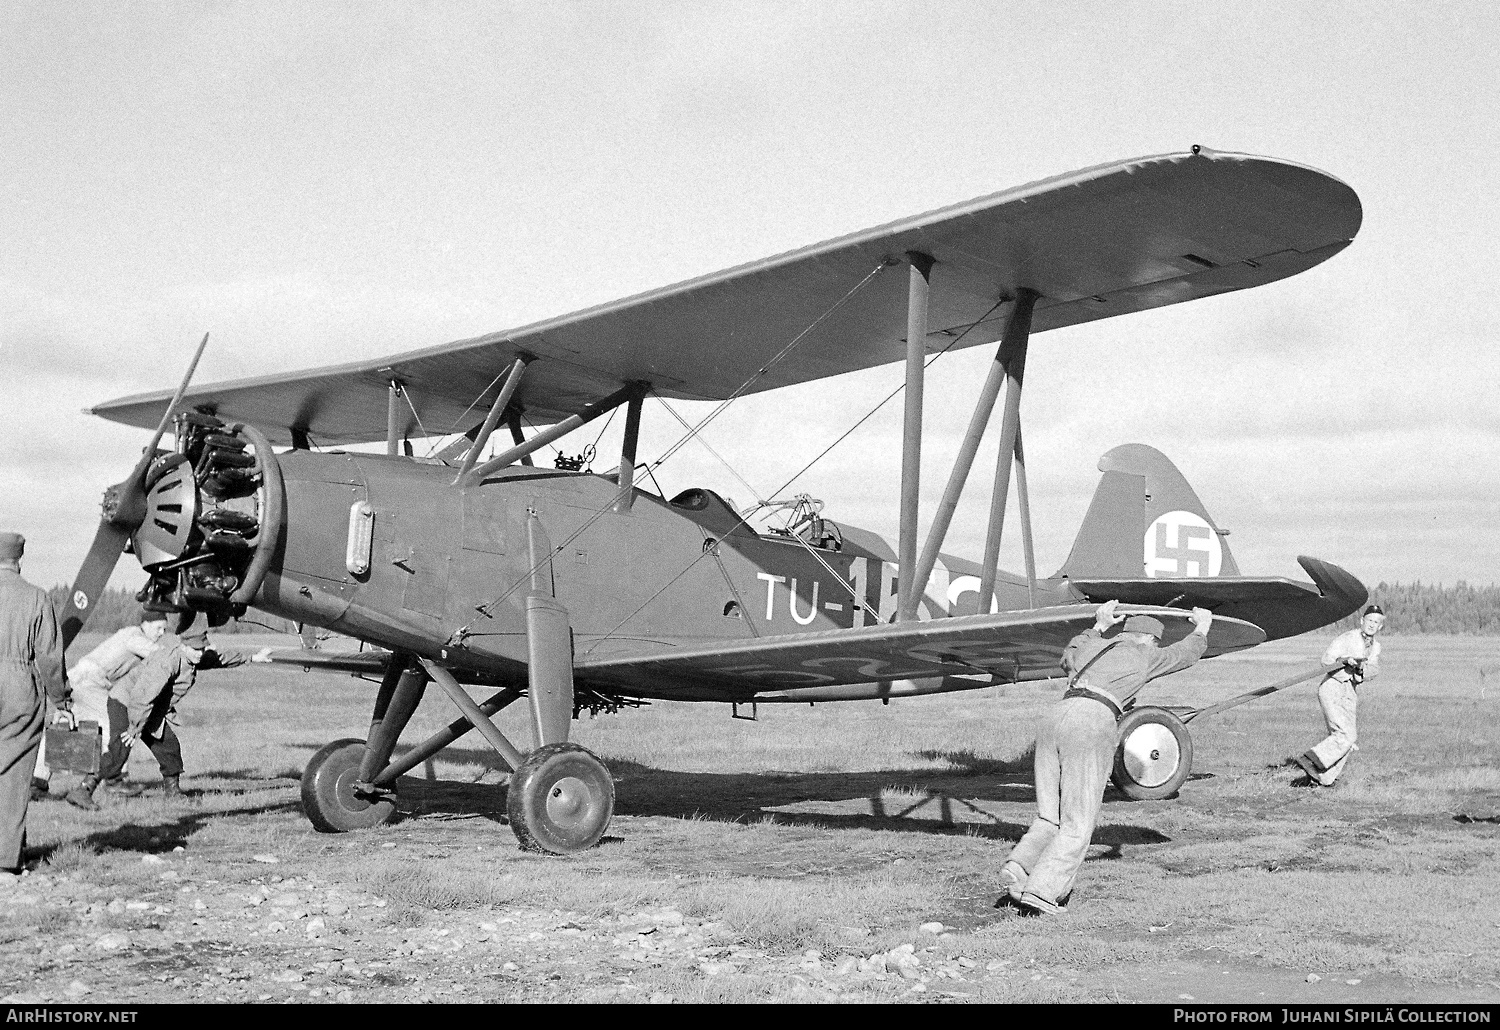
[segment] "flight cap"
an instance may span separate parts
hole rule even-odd
[[[25,539],[20,533],[8,532],[0,532],[0,560],[16,560],[22,557],[24,551]]]
[[[1123,631],[1149,634],[1159,640],[1163,636],[1164,626],[1162,622],[1153,617],[1145,615],[1132,615],[1125,620]]]
[[[183,645],[196,650],[205,650],[208,645],[208,636],[206,628],[201,621],[195,621],[179,632],[179,640]]]

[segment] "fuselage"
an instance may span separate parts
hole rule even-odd
[[[526,525],[533,512],[551,544],[551,590],[569,612],[576,660],[639,655],[692,644],[848,628],[889,621],[894,614],[899,573],[892,547],[875,534],[842,524],[841,546],[821,545],[783,534],[756,534],[720,496],[704,489],[686,490],[670,501],[638,489],[630,505],[616,505],[618,489],[611,477],[514,465],[473,486],[455,488],[451,466],[383,455],[295,451],[279,455],[287,507],[279,554],[255,600],[256,607],[392,648],[439,659],[488,679],[525,679],[525,604],[534,562]],[[943,555],[919,607],[920,618],[978,612],[978,565]],[[991,610],[1016,610],[1077,601],[1064,582],[1044,579],[1029,588],[1024,579],[1001,574]],[[368,554],[350,553],[363,546],[350,510],[358,505],[369,519]]]

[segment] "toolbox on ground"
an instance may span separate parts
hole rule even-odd
[[[50,725],[45,729],[46,761],[51,770],[84,774],[97,774],[101,763],[101,726],[95,721],[80,721],[75,729],[70,729],[65,723]]]

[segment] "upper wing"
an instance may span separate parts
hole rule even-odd
[[[188,406],[210,406],[220,417],[254,423],[276,443],[288,443],[294,428],[327,445],[385,439],[387,384],[400,379],[427,432],[403,409],[399,429],[410,436],[458,432],[484,414],[499,388],[492,381],[520,352],[534,355],[517,399],[533,423],[556,421],[632,382],[648,382],[664,396],[698,399],[727,398],[878,266],[887,267],[750,388],[765,390],[903,359],[908,281],[899,266],[908,250],[936,258],[929,304],[930,351],[954,342],[964,348],[1000,338],[1008,299],[1022,286],[1038,291],[1033,333],[1268,283],[1314,266],[1348,245],[1361,224],[1361,206],[1352,188],[1315,169],[1270,159],[1201,150],[1118,162],[1060,176],[522,328],[373,361],[197,387],[185,395]],[[172,390],[108,401],[91,412],[146,429],[156,426]]]
[[[1079,605],[1022,612],[990,614],[734,641],[710,646],[695,646],[653,655],[578,661],[575,673],[582,682],[616,688],[635,695],[680,700],[749,700],[759,693],[779,693],[807,688],[979,674],[984,682],[1035,679],[1061,675],[1060,658],[1070,639],[1093,623],[1096,607]],[[1266,638],[1260,627],[1233,619],[1215,618],[1210,632],[1208,656],[1255,646]],[[1129,609],[1158,615],[1166,623],[1165,644],[1180,639],[1192,629],[1183,610],[1141,607]]]

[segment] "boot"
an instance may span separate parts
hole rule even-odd
[[[174,775],[163,776],[162,787],[163,796],[167,798],[179,798],[183,796],[183,792],[180,787],[179,780],[179,776]]]
[[[66,796],[66,801],[70,804],[85,810],[96,810],[98,806],[92,797],[99,783],[98,775],[88,774]]]
[[[44,800],[49,797],[49,785],[48,781],[39,777],[33,776],[31,781],[30,798],[31,802],[36,802]]]

